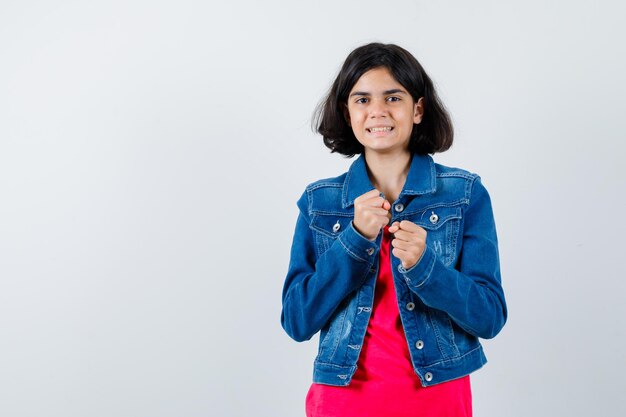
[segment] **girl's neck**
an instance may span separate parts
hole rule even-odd
[[[387,200],[392,204],[396,201],[405,183],[409,171],[411,159],[411,154],[408,152],[389,154],[383,154],[372,152],[366,152],[365,157],[367,169],[370,180],[376,189],[382,192]]]

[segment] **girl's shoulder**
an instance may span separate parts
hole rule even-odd
[[[318,179],[307,184],[297,202],[297,204],[301,210],[310,213],[315,212],[319,205],[325,206],[335,201],[341,201],[345,180],[348,173],[347,171],[337,176]]]
[[[438,163],[434,163],[436,175],[439,177],[457,177],[464,178],[468,180],[472,181],[480,176],[476,173],[464,168],[449,166]]]
[[[345,172],[337,176],[333,177],[322,178],[314,181],[307,184],[305,188],[306,191],[312,191],[318,188],[329,187],[331,188],[336,187],[342,187],[345,181],[348,172]]]
[[[477,173],[467,169],[435,163],[434,164],[441,190],[456,190],[460,193],[464,194],[464,200],[468,205],[470,202],[490,200],[489,193],[483,181],[482,177]]]

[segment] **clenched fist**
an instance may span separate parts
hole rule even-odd
[[[375,240],[381,229],[388,224],[391,217],[389,210],[391,206],[390,202],[380,196],[380,192],[374,189],[357,197],[354,202],[354,217],[353,224],[356,230],[371,241]]]
[[[403,219],[401,222],[395,222],[388,228],[389,232],[394,234],[394,238],[391,243],[393,247],[392,254],[401,260],[402,265],[405,269],[409,269],[419,261],[426,247],[426,238],[427,234],[426,230],[412,222]]]

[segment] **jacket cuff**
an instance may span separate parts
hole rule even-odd
[[[354,227],[352,220],[346,229],[339,235],[338,239],[350,255],[354,258],[361,261],[371,263],[375,260],[379,250],[376,240],[375,241],[371,241],[357,231]]]
[[[433,249],[428,246],[427,245],[420,259],[417,263],[408,269],[405,269],[402,265],[402,263],[398,264],[398,271],[401,273],[408,285],[416,288],[421,286],[426,283],[431,276],[436,260],[436,254]]]

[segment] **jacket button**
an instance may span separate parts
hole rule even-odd
[[[335,223],[333,227],[333,232],[337,233],[336,232],[341,228],[341,226],[338,220],[337,221],[336,225]]]
[[[395,208],[394,206],[396,212],[402,212],[404,209],[404,205],[400,203],[399,203],[395,205]]]
[[[433,377],[432,373],[428,372],[425,375],[425,380],[429,382],[432,381]]]
[[[373,247],[371,247],[367,249],[367,254],[371,256],[371,254],[372,256],[375,250]]]
[[[439,219],[438,215],[433,212],[432,213],[429,219],[432,224],[436,224],[437,223]]]
[[[418,350],[424,349],[423,348],[424,346],[424,342],[422,340],[418,340],[415,345]]]
[[[413,311],[415,307],[415,304],[412,302],[410,302],[406,304],[406,309],[409,311]]]

